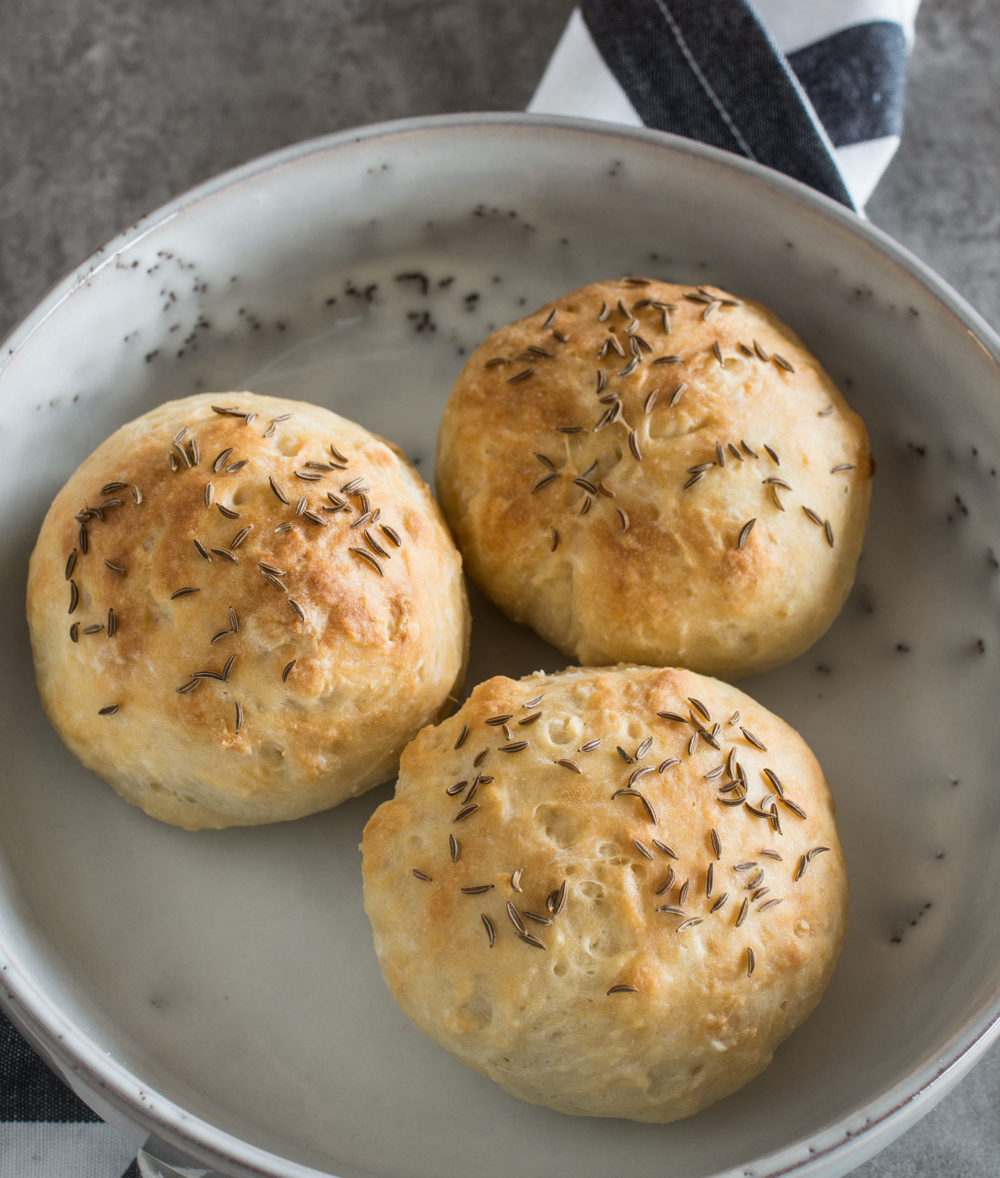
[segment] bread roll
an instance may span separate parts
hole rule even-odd
[[[404,753],[395,797],[378,808],[363,833],[365,901],[384,978],[397,1003],[422,1032],[514,1095],[567,1113],[664,1122],[691,1115],[755,1078],[820,1000],[843,942],[847,915],[847,882],[831,798],[818,763],[797,732],[738,690],[687,671],[621,666],[484,682],[455,716],[421,732]]]
[[[440,717],[464,672],[469,624],[460,559],[428,489],[397,447],[321,407],[245,393],[199,395],[164,405],[119,429],[84,462],[59,493],[46,516],[29,568],[28,613],[39,690],[50,719],[69,748],[127,799],[158,819],[192,829],[284,821],[325,809],[394,776],[402,747],[423,725]]]
[[[729,679],[776,666],[804,652],[831,625],[852,586],[867,518],[873,468],[864,425],[796,335],[765,308],[717,289],[628,279],[587,286],[494,333],[468,360],[453,390],[440,430],[436,474],[438,496],[471,576],[506,613],[584,664],[640,663],[683,666]]]

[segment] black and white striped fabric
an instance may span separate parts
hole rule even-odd
[[[583,0],[573,15],[528,108],[529,112],[569,115],[667,131],[706,142],[779,170],[860,211],[896,151],[901,130],[906,61],[919,0],[741,0]]]
[[[744,0],[584,0],[572,16],[528,111],[578,116],[673,132],[733,151],[790,175],[861,211],[899,143],[906,58],[918,0],[759,0],[752,6]],[[139,1178],[134,1144],[101,1120],[47,1068],[0,1011],[0,1178]]]
[[[43,1063],[0,1010],[0,1178],[140,1178],[135,1159],[135,1144],[100,1119]]]

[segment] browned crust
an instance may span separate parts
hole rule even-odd
[[[429,491],[397,447],[317,406],[242,393],[201,395],[170,403],[121,428],[84,462],[54,499],[30,562],[28,610],[39,688],[50,718],[71,750],[122,794],[156,817],[191,828],[291,819],[335,804],[394,775],[401,748],[422,725],[440,716],[464,671],[469,622],[459,557]],[[206,679],[194,691],[177,693],[199,670],[223,673],[231,656],[237,657],[226,681]],[[381,513],[366,529],[352,527],[367,508]],[[212,405],[236,408],[246,416],[214,413]],[[70,617],[71,584],[79,589],[79,603]],[[77,551],[71,581],[66,580],[67,557]],[[260,562],[281,574],[269,582]],[[100,717],[99,709],[116,705],[120,711]]]
[[[383,975],[397,1002],[419,1028],[462,1060],[525,1099],[571,1113],[664,1122],[688,1115],[742,1086],[766,1066],[778,1044],[808,1016],[829,980],[847,928],[847,882],[831,796],[815,757],[791,727],[731,686],[681,670],[619,667],[513,680],[497,677],[479,686],[460,711],[437,728],[425,729],[404,753],[396,796],[377,810],[363,834],[365,902]],[[520,940],[507,905],[551,919],[548,925],[521,918],[545,950]],[[478,770],[491,777],[473,795],[479,809],[460,819],[468,789],[447,793],[453,782],[473,782]],[[729,788],[743,773],[748,802],[776,819],[722,803],[743,793]],[[507,734],[487,721],[506,715],[520,751],[503,752]],[[715,736],[688,753],[696,721]],[[551,897],[566,884],[565,908],[553,913]],[[616,746],[634,758],[647,737],[652,743],[639,759],[626,764]],[[765,768],[773,771],[784,793],[783,802]],[[459,858],[453,862],[450,837],[459,839]],[[600,736],[600,747],[584,752],[583,745]],[[494,927],[492,947],[483,914]],[[666,903],[684,914],[656,910]],[[674,881],[657,895],[672,869]],[[477,771],[475,758],[490,749]]]
[[[439,498],[472,577],[513,619],[530,625],[561,650],[591,664],[631,661],[661,665],[680,664],[729,678],[778,665],[807,649],[832,623],[852,585],[868,513],[872,464],[864,425],[798,338],[767,309],[717,289],[625,281],[589,285],[494,333],[469,359],[452,392],[439,434],[436,477]],[[598,355],[608,339],[618,340],[627,356]],[[634,338],[640,339],[638,363],[627,375]],[[679,362],[655,363],[675,354]]]

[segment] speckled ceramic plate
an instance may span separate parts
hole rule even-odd
[[[467,116],[400,123],[300,145],[211,182],[129,230],[54,291],[5,345],[0,380],[2,602],[6,623],[0,693],[0,969],[10,1010],[95,1106],[163,1154],[171,1147],[226,1175],[410,1178],[560,1178],[842,1175],[939,1100],[988,1044],[1000,1009],[998,728],[994,716],[1000,689],[1000,381],[998,340],[951,290],[867,223],[789,180],[703,146],[654,133],[523,116]],[[852,887],[851,932],[823,1003],[756,1082],[694,1118],[668,1126],[576,1119],[518,1102],[419,1035],[395,1007],[380,978],[361,901],[359,832],[386,788],[307,821],[192,835],[149,820],[76,764],[48,726],[35,694],[23,606],[27,557],[48,502],[74,466],[114,428],[164,400],[204,389],[250,389],[320,402],[398,441],[429,478],[439,415],[464,356],[490,329],[583,282],[628,273],[715,283],[768,304],[800,333],[866,420],[879,463],[869,535],[855,591],[828,636],[795,663],[741,685],[799,729],[817,753],[836,795]],[[560,657],[476,597],[471,680],[561,666]]]

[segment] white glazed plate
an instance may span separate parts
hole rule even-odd
[[[412,121],[302,144],[214,181],[132,228],[54,292],[5,344],[0,381],[4,655],[0,687],[0,968],[10,1011],[91,1098],[225,1174],[402,1178],[600,1178],[627,1170],[633,1178],[845,1174],[928,1110],[987,1047],[1000,1009],[998,737],[994,702],[1000,692],[999,341],[953,292],[874,228],[789,180],[700,145],[649,132],[526,116],[468,116]],[[851,931],[824,1001],[755,1083],[693,1118],[667,1126],[572,1118],[519,1102],[451,1058],[410,1026],[382,985],[361,900],[359,833],[391,786],[296,824],[191,834],[150,821],[74,762],[47,724],[34,689],[23,603],[27,559],[49,500],[76,465],[112,430],[164,400],[203,390],[252,390],[319,402],[399,442],[430,479],[438,417],[465,356],[493,328],[584,282],[631,273],[718,285],[768,304],[804,338],[867,422],[879,465],[869,534],[854,593],[828,636],[795,663],[740,685],[798,728],[819,756],[836,798],[852,887]],[[469,681],[564,665],[563,658],[473,594],[475,625]]]

